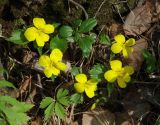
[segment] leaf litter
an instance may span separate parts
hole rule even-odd
[[[151,40],[147,39],[151,39],[148,34],[145,33],[151,28],[153,23],[158,23],[156,22],[159,17],[160,7],[159,1],[158,0],[155,4],[152,0],[146,0],[145,3],[140,6],[135,7],[126,17],[124,24],[118,22],[114,23],[111,24],[111,29],[110,34],[112,37],[119,33],[125,33],[125,35],[133,36],[137,39],[136,44],[135,46],[134,44],[134,51],[129,57],[127,60],[125,60],[128,64],[133,65],[135,69],[136,70],[140,72],[145,71],[141,69],[143,69],[144,59],[142,54],[141,53],[143,49],[145,49],[150,48],[151,44],[150,43]],[[34,78],[35,76],[33,72],[37,71],[36,72],[40,73],[42,72],[38,69],[39,70],[34,70],[34,66],[31,72],[33,76],[28,78],[28,74],[26,71],[24,77],[25,79],[19,82],[17,82],[15,78],[13,81],[15,80],[19,86],[19,90],[16,96],[20,98],[21,94],[23,98],[27,102],[34,103],[38,103],[34,101],[36,97],[40,98],[43,94],[42,91],[48,91],[47,94],[52,95],[52,97],[54,92],[50,92],[52,91],[46,89],[47,87],[45,86],[49,86],[52,84],[46,84],[51,82],[49,81],[45,81],[45,78],[42,78],[43,86],[38,87],[30,84],[34,84],[35,80]],[[104,123],[108,123],[108,119],[112,118],[111,119],[111,122],[107,125],[114,125],[116,112],[123,114],[120,110],[114,109],[112,109],[117,111],[112,111],[112,112],[108,111],[104,111],[105,108],[102,110],[88,112],[94,115],[93,116],[89,115],[86,115],[84,112],[82,115],[83,118],[80,118],[80,119],[84,125],[88,125],[92,124],[94,119],[99,119],[98,121],[94,122],[97,125]],[[137,119],[132,117],[128,120],[128,114],[123,117],[127,118],[123,120],[122,116],[120,116],[121,121],[122,119],[121,125],[137,125],[141,123],[137,123]],[[23,59],[21,63],[24,65],[26,65],[33,62],[31,60],[37,56],[35,55],[29,51],[29,54],[27,51],[24,55]],[[131,92],[137,89],[131,86],[131,89],[125,91],[130,91],[125,93],[128,95],[133,94],[133,95],[129,97],[132,99],[133,103],[131,106],[125,107],[128,108],[132,108],[136,107],[134,105],[137,98],[132,98],[137,96],[135,95],[137,94]],[[31,122],[31,125],[40,125],[44,123],[42,120],[42,116],[41,114],[37,114]],[[50,122],[47,123],[51,125],[52,125],[56,123],[58,121],[57,119],[53,117]],[[77,116],[74,120],[73,118],[72,124],[79,124],[81,123],[77,123]],[[102,113],[101,112],[106,112],[102,115],[106,116],[102,119],[101,120],[102,117],[98,115]],[[157,13],[156,17],[154,16],[155,9],[156,6],[156,13]],[[124,105],[129,103],[128,102],[123,100]],[[137,110],[138,114],[141,110],[139,109],[134,109],[135,111]],[[119,90],[119,94],[123,94],[124,93]],[[144,109],[143,104],[140,108],[145,110],[145,108]],[[125,95],[121,96],[125,99],[126,97]],[[142,114],[138,117],[141,117],[144,113],[143,111]],[[122,103],[121,100],[117,100],[121,102],[118,103]],[[90,122],[89,119],[93,119]],[[101,58],[100,62],[103,61]],[[30,97],[31,99],[33,101],[30,101]],[[106,52],[105,49],[104,47],[104,51]],[[37,92],[37,88],[39,89]],[[142,74],[143,76],[143,73],[139,73]],[[147,110],[149,112],[150,112],[150,108],[149,111]],[[115,122],[118,123],[118,121]],[[76,122],[73,121],[75,120]]]

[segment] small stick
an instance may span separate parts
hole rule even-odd
[[[96,12],[94,17],[96,17],[103,5],[106,1],[107,0],[103,0],[103,1]]]
[[[69,125],[71,123],[72,117],[74,113],[75,104],[73,104],[71,108],[71,110],[69,120]]]
[[[86,19],[88,19],[88,14],[82,5],[81,5],[73,0],[69,0],[69,2],[70,2],[82,9],[85,15]]]

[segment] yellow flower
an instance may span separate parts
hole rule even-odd
[[[58,49],[53,49],[50,55],[51,56],[43,55],[41,56],[39,60],[39,64],[43,67],[44,67],[44,74],[45,74],[47,78],[49,78],[53,75],[58,76],[60,74],[60,70],[65,71],[67,67],[66,64],[65,64],[62,62],[61,61],[63,56],[62,52]]]
[[[49,35],[47,35],[54,32],[54,26],[50,24],[46,24],[44,19],[42,18],[34,18],[33,21],[33,23],[35,27],[31,27],[27,28],[24,34],[26,38],[28,41],[32,41],[36,40],[38,46],[43,47],[46,41],[47,42],[49,39]]]
[[[105,72],[104,76],[107,81],[113,83],[111,82],[115,82],[117,79],[117,82],[119,86],[119,87],[124,88],[126,87],[126,83],[130,82],[131,79],[130,74],[131,76],[134,72],[134,70],[132,66],[128,66],[122,67],[122,62],[118,60],[114,60],[110,62],[111,70],[109,70],[106,72]]]
[[[129,58],[128,57],[131,52],[133,52],[133,47],[132,47],[135,43],[135,39],[131,38],[126,41],[124,35],[120,34],[118,36],[117,34],[114,38],[116,42],[117,43],[114,43],[111,47],[112,52],[116,54],[121,52],[121,50],[123,55],[125,58]]]
[[[97,89],[97,83],[99,82],[95,81],[97,80],[91,79],[87,81],[87,76],[84,74],[78,74],[78,76],[77,74],[75,78],[77,82],[77,83],[74,84],[74,86],[76,90],[78,93],[82,93],[85,92],[88,97],[91,98],[95,96],[95,92]]]

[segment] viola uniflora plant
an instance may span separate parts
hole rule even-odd
[[[133,47],[132,47],[135,43],[135,39],[131,38],[126,41],[125,36],[121,34],[119,34],[114,37],[114,38],[116,42],[117,43],[114,43],[111,47],[112,52],[116,54],[121,52],[122,50],[122,53],[124,57],[124,58],[128,58],[129,54],[133,52]]]
[[[117,79],[117,82],[120,88],[124,88],[126,87],[126,83],[130,82],[131,79],[130,74],[131,76],[134,72],[134,70],[132,66],[128,66],[122,67],[122,62],[119,60],[114,60],[110,62],[111,70],[109,70],[106,72],[105,72],[104,76],[107,81],[111,83],[115,82]]]
[[[88,97],[91,98],[95,96],[95,92],[97,89],[97,87],[98,81],[93,79],[87,80],[87,76],[84,74],[79,74],[75,76],[75,78],[77,82],[77,83],[74,84],[74,86],[76,90],[78,93],[82,93],[85,92]]]
[[[50,55],[51,56],[44,55],[40,56],[39,60],[39,64],[43,67],[44,67],[44,73],[47,78],[49,78],[53,76],[51,75],[58,76],[60,74],[60,70],[65,71],[67,68],[66,64],[62,62],[61,62],[63,57],[63,53],[58,49],[57,48],[53,49]]]
[[[45,42],[49,41],[49,37],[50,38],[48,34],[49,34],[53,33],[55,28],[54,27],[54,26],[50,24],[46,24],[45,20],[42,18],[34,18],[33,21],[34,26],[27,28],[24,34],[24,35],[28,41],[35,41],[36,39],[36,42],[39,47],[43,47],[45,43]]]

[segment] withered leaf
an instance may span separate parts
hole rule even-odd
[[[126,35],[132,35],[134,36],[139,35],[143,33],[148,30],[151,26],[151,25],[153,18],[154,5],[152,1],[151,2],[148,0],[145,4],[139,7],[139,6],[132,10],[127,17],[124,24],[123,28]]]
[[[123,25],[119,23],[112,23],[112,25],[110,27],[110,34],[111,38],[115,38],[113,37],[117,35],[118,34],[119,34],[123,32]]]
[[[104,123],[108,125],[115,125],[115,115],[108,110],[98,109],[97,110],[93,110],[88,113],[90,114],[85,114],[84,112],[82,120],[82,125],[104,125]]]
[[[130,65],[134,67],[135,71],[138,71],[140,68],[142,64],[144,59],[143,58],[142,54],[142,50],[147,48],[148,46],[148,44],[146,40],[142,38],[143,39],[139,39],[139,40],[135,42],[137,43],[133,46],[134,50],[129,56],[130,57],[125,60],[128,62],[129,66]]]

